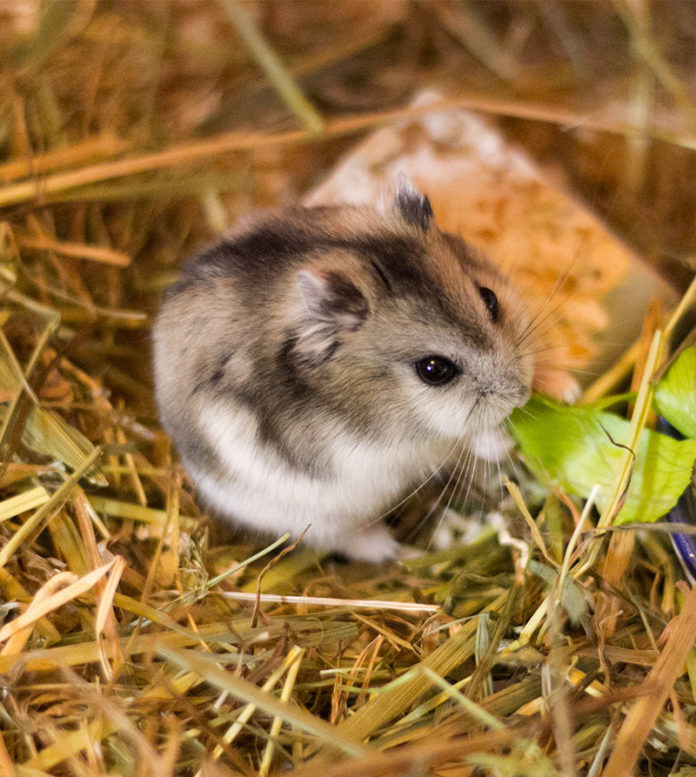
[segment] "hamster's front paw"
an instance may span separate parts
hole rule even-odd
[[[377,563],[394,560],[400,557],[401,546],[392,536],[386,526],[380,523],[376,523],[348,536],[337,549],[353,560]]]

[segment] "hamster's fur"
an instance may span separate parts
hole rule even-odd
[[[533,361],[526,344],[528,321],[515,289],[498,269],[461,240],[437,229],[428,199],[405,183],[385,210],[345,206],[290,209],[265,213],[242,224],[186,264],[181,279],[167,290],[154,329],[154,361],[157,400],[163,422],[202,498],[220,515],[253,529],[297,538],[309,524],[307,543],[375,562],[396,556],[398,545],[379,518],[449,459],[460,457],[468,438],[496,426],[528,397]]]

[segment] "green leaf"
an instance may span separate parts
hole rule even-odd
[[[557,571],[548,565],[540,563],[534,559],[530,559],[527,566],[527,569],[545,582],[551,585],[554,583],[557,577]]]
[[[586,497],[594,485],[598,485],[597,506],[601,511],[610,503],[616,476],[629,434],[629,422],[614,414],[588,409],[561,406],[539,397],[533,397],[525,407],[514,412],[510,420],[513,433],[530,468],[539,479],[559,486],[567,492]],[[676,441],[665,435],[646,430],[641,435],[626,500],[615,523],[653,522],[669,511],[689,484],[696,453],[696,440]]]
[[[561,603],[573,623],[579,623],[583,616],[587,610],[587,602],[581,588],[573,581],[572,577],[569,576],[564,579],[561,594]],[[528,570],[551,585],[555,584],[558,577],[558,572],[554,569],[533,559],[528,562]]]
[[[589,608],[582,590],[569,575],[564,579],[561,592],[561,603],[574,624],[578,624]]]
[[[684,436],[696,439],[696,345],[692,345],[682,353],[660,382],[655,393],[654,404],[657,411],[662,416]]]

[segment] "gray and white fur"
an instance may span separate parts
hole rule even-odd
[[[244,222],[187,263],[180,280],[167,290],[154,329],[154,361],[157,399],[163,423],[204,501],[223,517],[258,531],[297,538],[311,523],[306,542],[360,559],[379,561],[395,557],[399,546],[379,518],[479,433],[497,427],[512,410],[526,401],[532,374],[532,355],[522,351],[527,319],[515,288],[494,265],[458,238],[438,230],[428,199],[407,184],[400,185],[389,207],[382,210],[344,206],[289,209],[264,213]]]

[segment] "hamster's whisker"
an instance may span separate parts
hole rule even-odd
[[[465,468],[469,467],[469,461],[473,459],[473,454],[471,448],[463,436],[458,440],[461,444],[461,450],[457,458],[457,463],[453,466],[452,471],[432,506],[417,524],[416,530],[420,530],[430,518],[440,504],[443,497],[447,492],[453,480],[455,481],[455,485],[447,504],[443,510],[435,528],[432,533],[427,547],[430,548],[437,529],[442,522],[450,506],[458,485],[459,480],[463,476]],[[481,399],[480,394],[472,405],[463,423],[463,430],[466,429]]]
[[[558,308],[550,310],[535,323],[527,332],[524,337],[517,338],[516,344],[519,346],[530,341],[534,342],[551,330],[564,318],[561,312],[561,304]]]
[[[461,441],[461,450],[457,458],[457,462],[453,467],[451,472],[447,480],[440,491],[432,506],[426,515],[427,519],[438,509],[442,499],[449,489],[450,488],[450,484],[458,478],[458,470],[461,465],[466,462],[471,454],[471,452],[466,443],[467,442]]]
[[[418,535],[423,528],[428,522],[438,507],[443,496],[452,481],[455,472],[465,452],[465,444],[461,441],[461,450],[456,457],[456,463],[449,473],[447,480],[443,484],[429,509],[424,513],[413,528],[409,532],[407,539],[411,539]],[[432,534],[428,546],[430,547],[432,540]]]
[[[563,310],[564,301],[560,301],[555,307],[545,312],[543,316],[538,317],[536,321],[532,325],[528,325],[520,336],[516,340],[517,347],[519,347],[533,336],[538,338],[547,332],[562,320],[563,316],[559,311]]]
[[[509,463],[514,476],[519,479],[520,473],[520,461],[518,457],[513,457],[512,453],[515,449],[515,445],[513,447],[505,449],[504,453]],[[506,418],[503,422],[503,426],[512,439],[515,439],[511,429],[512,425],[510,419]],[[535,417],[530,411],[520,408],[524,412],[531,417]]]
[[[445,519],[453,501],[459,490],[460,484],[466,479],[471,486],[471,477],[465,478],[466,474],[472,472],[474,461],[474,457],[470,448],[466,448],[462,452],[449,480],[434,503],[432,508],[428,512],[428,518],[441,507],[440,513],[435,526],[433,529],[428,545],[428,549],[430,549],[434,540],[437,531]],[[449,489],[450,495],[445,506],[441,506],[441,501]],[[449,485],[454,477],[454,484],[450,489]]]
[[[594,378],[603,373],[595,370],[584,369],[576,367],[572,362],[562,362],[553,363],[553,367],[549,368],[554,371],[561,370],[567,370],[579,375],[585,375],[589,377]],[[542,362],[540,362],[538,366],[547,366]]]
[[[567,367],[575,373],[582,375],[586,375],[590,377],[595,378],[604,373],[598,370],[586,369],[580,368],[571,364]]]
[[[471,451],[468,452],[466,464],[466,470],[462,468],[449,500],[442,513],[440,521],[444,520],[455,498],[463,504],[467,504],[474,480],[474,471],[476,458]],[[489,463],[486,461],[483,468]],[[464,484],[467,490],[464,493]]]
[[[554,351],[563,350],[563,346],[560,344],[539,348],[533,348],[527,351],[521,351],[517,357],[521,359],[528,356],[537,356],[543,353]]]
[[[463,502],[467,502],[473,481],[473,472],[476,458],[474,455],[471,447],[467,444],[460,457],[460,463],[454,467],[453,476],[456,472],[455,480],[447,503],[442,509],[436,526],[431,537],[429,545],[430,546],[437,530],[445,519],[455,497],[459,498],[457,494],[461,495],[460,487],[463,482],[467,481],[467,487]],[[483,396],[479,394],[472,406],[464,422],[465,429],[474,413]],[[442,496],[444,496],[452,480],[451,476],[434,505],[429,514],[436,508]]]
[[[453,478],[462,461],[465,454],[468,454],[466,441],[457,439],[456,443],[460,445],[461,449],[456,458],[456,463],[453,467],[447,480],[434,500],[432,505],[418,521],[414,527],[408,532],[407,539],[410,540],[418,535],[437,509]],[[433,529],[427,548],[431,547],[435,532]],[[451,448],[450,455],[453,449]]]
[[[512,471],[512,473],[517,480],[520,476],[519,462],[514,458],[509,450],[505,450],[505,455]]]
[[[558,276],[548,296],[541,304],[539,308],[527,325],[521,336],[523,337],[529,327],[531,327],[551,302],[555,296],[559,293],[570,277],[570,273],[578,258],[577,255],[570,260],[565,271]],[[557,310],[563,303],[562,299],[556,308]]]
[[[517,335],[516,343],[523,342],[530,332],[534,330],[538,325],[539,321],[546,317],[548,314],[548,306],[550,302],[550,299],[544,302],[533,316],[529,320],[524,329]],[[559,311],[561,303],[555,308]]]
[[[401,499],[378,516],[369,521],[364,525],[371,525],[381,521],[393,512],[406,503],[427,485],[447,464],[450,460],[453,452],[458,444],[460,444],[462,441],[455,439],[441,462],[424,480]]]
[[[504,497],[503,475],[501,467],[501,462],[500,458],[496,457],[494,461],[497,470],[498,476],[498,487],[500,495],[499,496],[499,501],[503,502],[502,501]],[[509,454],[506,450],[506,454],[509,459]]]
[[[526,406],[522,406],[518,408],[515,409],[517,410],[524,413],[529,416],[529,417],[534,419],[537,420],[538,416],[530,411],[531,410],[528,410]],[[506,419],[506,423],[508,423],[510,419]]]

